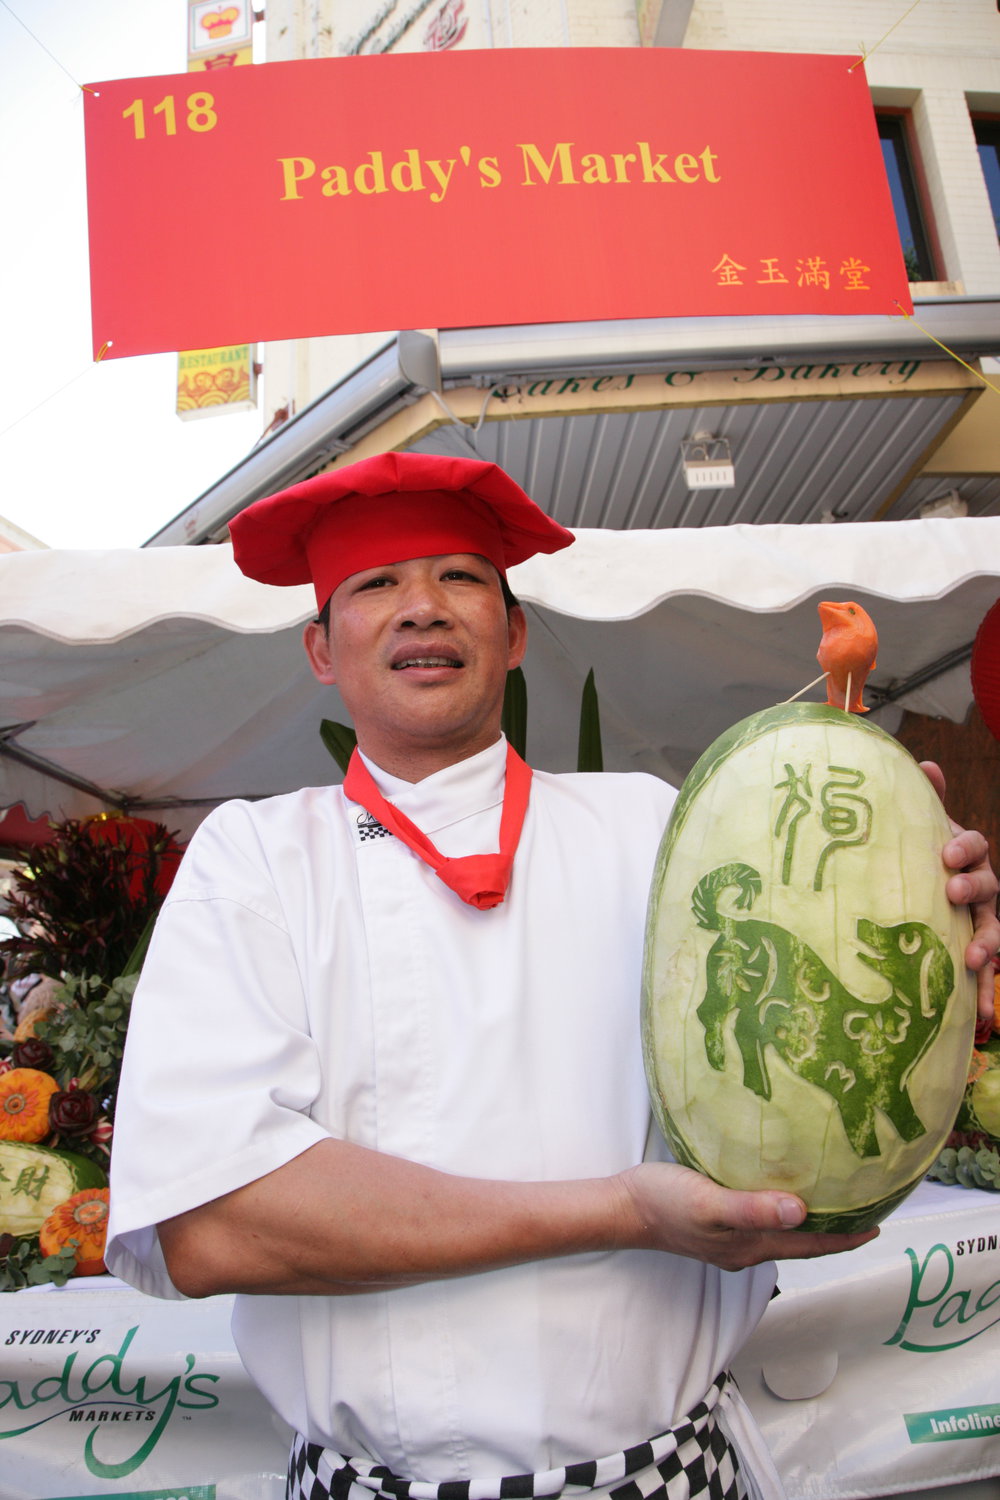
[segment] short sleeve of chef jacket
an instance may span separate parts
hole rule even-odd
[[[155,1232],[156,1223],[224,1195],[280,1167],[328,1135],[307,1113],[319,1089],[319,1059],[307,1025],[306,1006],[287,922],[249,807],[236,801],[218,809],[197,829],[162,909],[133,1004],[117,1108],[107,1264],[109,1269],[150,1295],[179,1298],[166,1270]]]

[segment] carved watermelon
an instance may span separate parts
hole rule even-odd
[[[683,785],[658,855],[648,912],[643,990],[643,1043],[653,1108],[678,1160],[733,1188],[783,1188],[801,1195],[809,1211],[803,1228],[847,1230],[868,1227],[887,1215],[926,1174],[952,1127],[964,1090],[974,1034],[975,982],[963,963],[972,922],[946,899],[941,852],[950,835],[947,819],[929,781],[898,742],[859,716],[823,705],[795,703],[769,709],[740,722],[708,748]]]
[[[79,1154],[21,1142],[0,1140],[0,1232],[21,1236],[30,1236],[37,1233],[49,1215],[68,1198],[81,1189],[102,1186],[107,1182],[107,1175],[97,1164]]]

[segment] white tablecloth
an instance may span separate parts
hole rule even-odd
[[[852,1254],[781,1264],[780,1291],[734,1369],[740,1386],[767,1438],[791,1500],[840,1500],[977,1482],[993,1500],[1000,1496],[1000,1433],[1000,1195],[925,1182],[883,1226],[879,1238]],[[971,1490],[965,1500],[980,1500]]]

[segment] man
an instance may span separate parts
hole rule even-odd
[[[253,506],[232,523],[237,561],[250,576],[281,584],[314,580],[321,616],[304,634],[314,674],[339,688],[359,736],[345,785],[218,809],[196,834],[162,913],[133,1011],[116,1133],[110,1268],[159,1296],[239,1291],[233,1333],[250,1373],[295,1431],[288,1495],[463,1500],[582,1492],[619,1497],[780,1495],[780,1485],[726,1367],[759,1319],[774,1285],[773,1259],[850,1249],[869,1237],[794,1233],[805,1206],[786,1192],[732,1193],[672,1163],[650,1120],[639,1047],[637,1002],[646,893],[673,792],[651,776],[532,776],[499,734],[505,675],[525,654],[526,619],[502,588],[509,564],[572,541],[497,467],[471,460],[388,454],[320,477]],[[1000,940],[983,840],[966,832],[947,847],[952,899],[984,908],[970,962],[980,968]]]

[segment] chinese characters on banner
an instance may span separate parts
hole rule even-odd
[[[848,57],[597,48],[463,51],[321,59],[98,84],[85,94],[94,348],[112,356],[352,332],[607,319],[762,314],[897,315],[912,308],[864,70]],[[193,252],[193,228],[212,252]]]
[[[831,277],[839,277],[842,288],[851,291],[870,291],[870,284],[864,279],[873,269],[856,256],[847,256],[839,266],[828,264],[823,256],[797,257],[791,267],[792,276],[797,287],[817,287],[828,291],[832,286]],[[712,271],[718,275],[717,286],[742,287],[745,283],[742,273],[746,273],[759,285],[789,285],[789,278],[781,268],[778,257],[761,257],[757,266],[749,268],[724,254]]]
[[[256,407],[256,346],[244,342],[234,347],[188,350],[178,353],[176,414],[184,419],[223,412],[242,411]],[[252,0],[188,0],[188,72],[212,72],[252,64]],[[214,225],[203,239],[202,262],[208,275],[218,263],[218,232]]]

